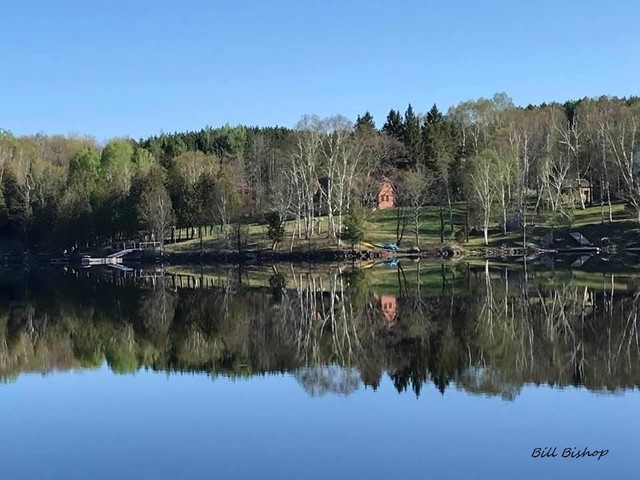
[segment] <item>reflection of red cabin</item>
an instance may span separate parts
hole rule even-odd
[[[381,182],[377,197],[377,209],[386,209],[394,207],[395,195],[392,182],[387,181]]]
[[[380,295],[380,305],[384,316],[386,320],[386,324],[389,326],[395,323],[396,312],[397,308],[397,304],[396,297],[392,295]]]

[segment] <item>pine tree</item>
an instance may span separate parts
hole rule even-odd
[[[439,155],[438,140],[438,125],[442,119],[442,115],[435,104],[434,104],[427,114],[424,122],[422,126],[423,164],[430,170],[435,170],[435,162]]]
[[[438,123],[443,119],[443,115],[442,114],[437,107],[435,103],[434,103],[432,107],[427,114],[425,119],[427,124],[431,124],[432,125]]]
[[[272,212],[266,215],[267,225],[267,234],[271,241],[272,239],[272,250],[276,250],[278,244],[284,239],[285,233],[285,228],[283,220],[278,212]]]
[[[405,127],[403,119],[399,112],[391,109],[383,126],[382,131],[395,138],[398,140],[403,141],[405,134]]]
[[[433,170],[438,159],[447,158],[451,160],[455,155],[457,143],[456,142],[456,128],[443,115],[434,104],[425,117],[425,121],[422,126],[422,162],[428,169]]]
[[[422,140],[421,135],[420,120],[415,114],[410,103],[405,113],[404,126],[405,124],[404,143],[407,150],[409,163],[412,167],[418,164],[422,155]]]
[[[353,249],[355,248],[355,244],[360,242],[364,239],[366,231],[365,224],[365,211],[358,201],[354,201],[351,206],[345,220],[345,228],[343,238],[351,243]]]
[[[372,134],[376,132],[376,128],[374,120],[372,116],[369,111],[366,111],[363,116],[358,115],[354,126],[355,130],[359,133],[366,134]]]

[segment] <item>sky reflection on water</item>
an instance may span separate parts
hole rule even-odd
[[[598,478],[632,478],[636,468],[635,446],[640,438],[637,407],[640,396],[636,390],[618,394],[598,394],[581,387],[554,388],[525,385],[514,402],[449,388],[443,396],[434,386],[424,389],[418,399],[410,392],[398,393],[387,376],[376,391],[361,386],[350,395],[310,395],[292,375],[272,374],[241,379],[211,378],[202,374],[170,374],[144,371],[118,376],[105,367],[91,371],[23,375],[14,383],[0,386],[1,452],[3,479],[90,479],[311,478],[351,479],[360,478]],[[547,446],[607,449],[611,452],[601,459],[531,459],[532,449]]]

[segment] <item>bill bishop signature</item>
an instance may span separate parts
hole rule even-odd
[[[531,456],[533,458],[595,458],[599,461],[608,454],[609,450],[605,449],[597,450],[591,450],[587,447],[580,449],[577,447],[572,448],[568,447],[560,450],[558,447],[539,447],[533,449]]]

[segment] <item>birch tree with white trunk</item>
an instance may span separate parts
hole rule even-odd
[[[497,173],[499,163],[497,154],[494,150],[486,149],[471,160],[472,164],[469,180],[472,199],[474,203],[479,209],[482,226],[485,245],[488,245],[488,230],[493,216],[496,197],[495,180],[494,178]]]
[[[640,105],[637,104],[633,106],[617,105],[602,123],[603,135],[609,147],[612,158],[618,168],[622,182],[624,197],[626,201],[635,211],[637,220],[640,224]]]

